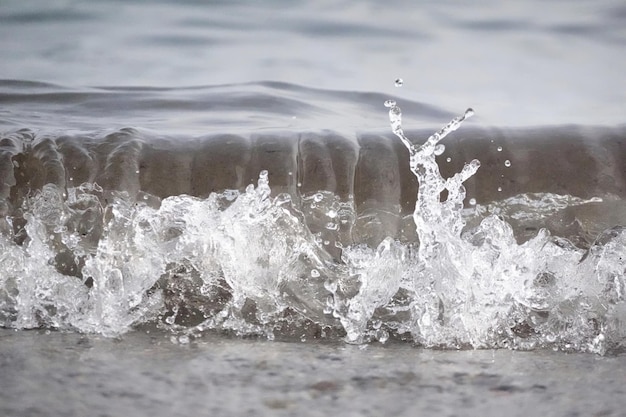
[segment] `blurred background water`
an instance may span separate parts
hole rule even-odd
[[[269,80],[291,84],[275,97],[288,98],[295,85],[323,89],[392,94],[457,113],[471,105],[483,124],[507,126],[556,125],[569,123],[614,125],[623,123],[626,104],[626,6],[621,0],[597,0],[500,2],[495,0],[462,1],[303,1],[270,0],[261,2],[227,1],[58,0],[21,2],[0,0],[0,78],[51,83],[85,92],[87,87],[108,86],[174,87],[238,85]],[[320,110],[310,123],[333,128],[347,121]],[[193,101],[197,88],[169,92],[170,110],[176,108],[172,95],[181,105]],[[337,107],[344,115],[358,113],[363,97]],[[5,108],[14,102],[3,85],[0,97]],[[249,86],[228,91],[233,98],[255,90]],[[178,118],[182,129],[186,123],[184,115],[169,113],[170,125]],[[404,77],[404,88],[393,89],[393,79]],[[333,107],[333,96],[328,96],[321,107]],[[352,123],[362,127],[370,113]],[[257,109],[273,105],[271,100],[258,103]],[[147,107],[159,108],[159,102],[150,103],[143,99]],[[248,126],[255,126],[249,111],[247,116]]]

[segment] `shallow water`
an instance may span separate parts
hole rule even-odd
[[[542,3],[541,17],[531,3],[515,8],[480,2],[471,9],[431,4],[418,8],[401,2],[382,9],[370,2],[327,7],[303,1],[296,6],[273,2],[262,6],[100,2],[98,7],[79,1],[39,6],[7,4],[0,14],[2,77],[0,84],[0,322],[5,327],[23,329],[43,327],[115,336],[143,326],[156,325],[172,333],[174,341],[185,344],[212,331],[293,340],[326,339],[362,343],[395,339],[430,347],[535,349],[542,347],[568,351],[618,352],[626,345],[625,265],[623,259],[626,183],[623,73],[626,65],[623,7],[615,2],[568,4],[556,2]],[[439,144],[439,135],[423,141],[470,104],[478,115]],[[405,112],[400,132],[399,109],[389,102],[391,120],[387,119],[384,101],[393,99]],[[401,74],[404,78],[401,89],[392,82]]]
[[[547,415],[586,415],[621,416],[626,405],[623,376],[626,366],[626,356],[598,357],[594,355],[556,353],[551,351],[517,352],[507,350],[447,351],[420,349],[404,344],[354,346],[341,343],[290,343],[208,337],[188,345],[171,344],[167,334],[134,332],[117,339],[91,335],[0,330],[0,412],[6,416],[42,415],[77,416],[96,413],[108,416],[128,414],[182,416],[190,414],[220,416],[234,415],[251,416],[328,415],[339,411],[346,416],[411,416],[419,414],[456,415],[499,416],[505,408],[509,416]]]

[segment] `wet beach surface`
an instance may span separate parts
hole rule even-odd
[[[531,352],[500,350],[441,351],[420,349],[407,344],[354,346],[338,342],[330,343],[269,342],[208,336],[184,345],[171,343],[169,333],[132,332],[117,339],[71,333],[0,330],[0,414],[4,416],[100,416],[139,415],[162,416],[204,415],[311,415],[374,416],[453,415],[509,416],[623,416],[626,408],[626,388],[623,383],[626,364],[626,354],[604,357],[588,354],[570,354],[543,350]]]

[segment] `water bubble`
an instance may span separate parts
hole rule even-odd
[[[402,87],[403,85],[403,79],[401,78],[397,78],[394,83],[395,87]]]
[[[451,157],[447,157],[446,160],[446,162],[449,162],[447,163],[451,162],[452,158],[451,160]]]
[[[502,152],[503,149],[502,146],[498,146],[497,149],[498,152]]]
[[[320,202],[322,201],[324,197],[322,193],[317,193],[313,196],[313,200],[316,202]]]
[[[327,216],[330,218],[335,218],[337,215],[337,211],[332,209],[331,209],[327,212]]]
[[[334,293],[337,291],[338,285],[337,281],[329,279],[324,282],[324,286],[326,290],[332,293]],[[334,301],[331,296],[329,299],[331,302],[335,302]]]
[[[445,153],[445,145],[441,144],[439,144],[435,146],[434,150],[434,154],[437,156],[441,155],[444,151]]]
[[[469,204],[473,206],[476,205],[477,202],[475,198],[471,198],[469,201]]]
[[[393,100],[386,100],[384,103],[385,107],[391,108],[396,106],[396,102]]]
[[[337,223],[332,222],[328,222],[325,227],[329,230],[337,230],[338,228],[339,227]]]
[[[310,275],[315,278],[318,278],[320,275],[319,271],[317,269],[313,269],[310,271]]]
[[[389,339],[389,333],[386,331],[381,329],[377,331],[375,336],[378,341],[383,344]]]
[[[186,335],[182,335],[178,337],[178,342],[181,344],[185,345],[190,343],[190,339],[189,336]]]
[[[504,164],[506,167],[510,167],[511,165],[511,161],[507,159],[508,160],[505,160]]]

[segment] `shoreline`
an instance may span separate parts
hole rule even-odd
[[[621,382],[626,371],[626,353],[604,357],[587,354],[570,354],[543,350],[528,352],[496,350],[439,351],[398,344],[356,346],[339,343],[274,342],[209,336],[187,345],[170,343],[168,333],[131,332],[117,339],[73,333],[2,330],[0,335],[0,413],[5,416],[46,415],[69,416],[92,415],[108,416],[129,414],[157,416],[210,415],[349,415],[462,415],[500,416],[505,408],[510,416],[545,415],[577,415],[618,416],[626,410],[626,389]]]

